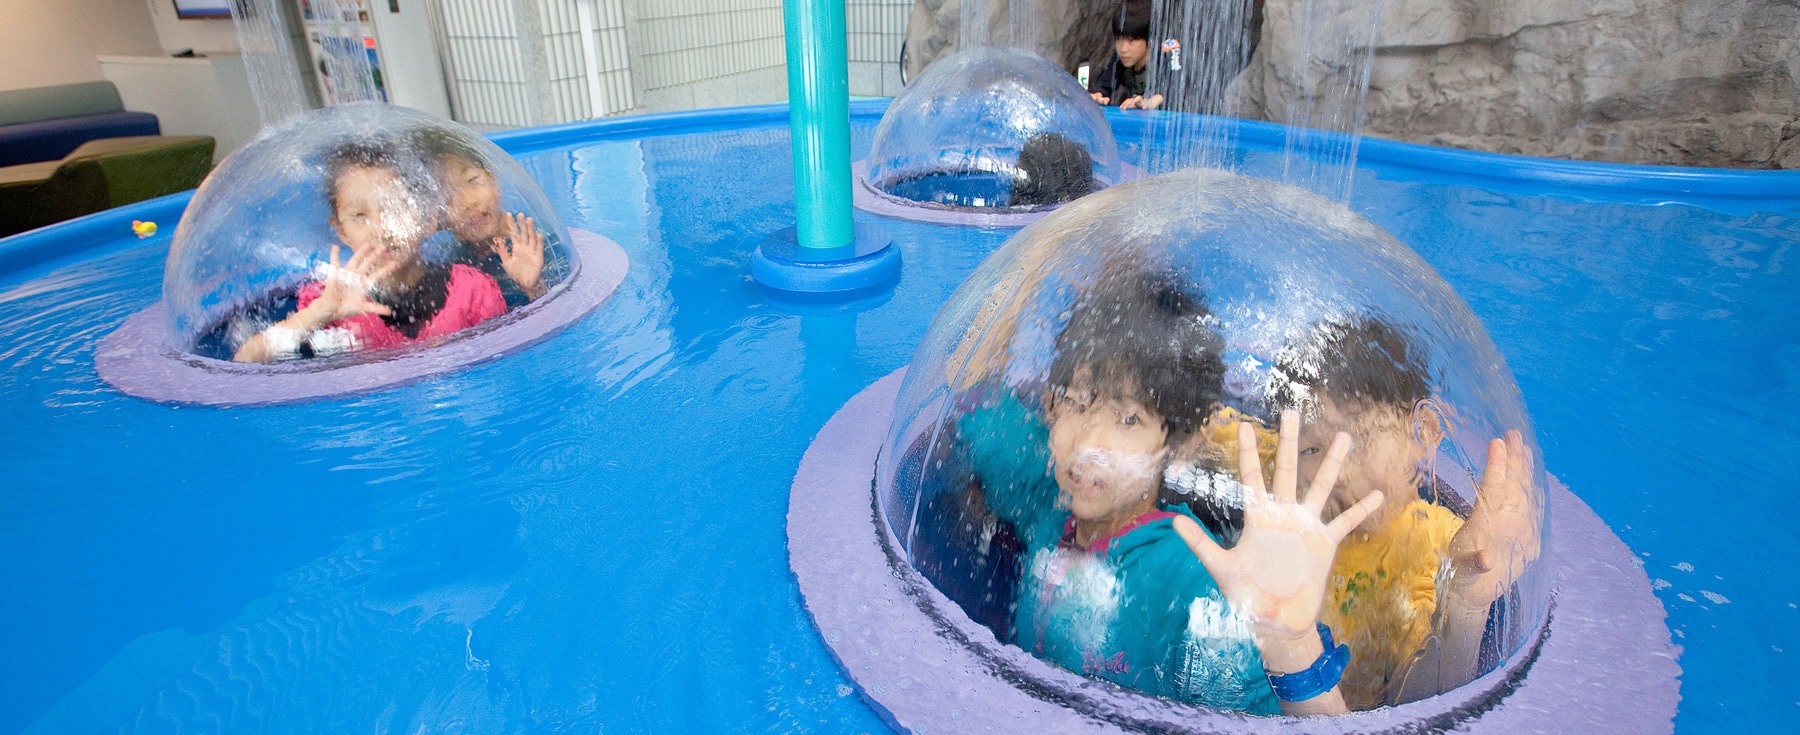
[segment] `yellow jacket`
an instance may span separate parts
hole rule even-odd
[[[1355,531],[1341,543],[1334,558],[1320,620],[1332,628],[1335,639],[1351,648],[1351,660],[1340,683],[1347,704],[1355,711],[1384,705],[1390,688],[1424,646],[1433,629],[1439,576],[1447,566],[1449,544],[1464,522],[1449,509],[1416,497],[1383,527],[1373,531]],[[1264,422],[1224,406],[1208,417],[1198,449],[1202,460],[1226,471],[1237,472],[1237,422],[1250,421],[1255,428],[1265,477],[1272,477],[1278,433]]]
[[[1437,580],[1447,561],[1450,542],[1463,523],[1450,509],[1416,498],[1382,528],[1374,532],[1354,531],[1340,545],[1334,559],[1320,621],[1331,627],[1337,640],[1350,647],[1351,659],[1340,684],[1347,704],[1356,711],[1383,705],[1391,686],[1423,647],[1432,632],[1437,603]]]

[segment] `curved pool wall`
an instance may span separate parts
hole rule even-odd
[[[805,613],[783,549],[787,492],[808,441],[851,395],[907,362],[940,302],[1010,232],[885,221],[907,264],[893,295],[859,313],[814,308],[799,316],[748,282],[750,248],[793,218],[785,107],[618,119],[495,135],[543,184],[569,223],[618,241],[632,268],[610,301],[555,339],[504,359],[393,391],[307,405],[243,410],[175,408],[121,396],[97,379],[92,354],[101,337],[157,298],[167,239],[186,196],[178,194],[0,241],[0,581],[0,640],[12,663],[0,680],[0,732],[376,729],[380,731],[600,729],[610,732],[881,732],[885,727],[834,664]],[[1470,153],[1365,139],[1351,206],[1413,247],[1462,294],[1507,358],[1536,421],[1547,465],[1638,554],[1668,613],[1683,672],[1677,733],[1780,732],[1799,714],[1800,526],[1800,280],[1800,174],[1604,166]],[[1236,134],[1248,161],[1280,151],[1276,127],[1243,123]],[[855,103],[853,155],[864,155],[881,104]],[[1112,116],[1120,142],[1140,146],[1148,117]],[[157,220],[164,235],[137,241],[129,220]]]

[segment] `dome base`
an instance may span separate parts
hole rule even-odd
[[[759,284],[780,291],[808,294],[863,295],[892,286],[898,279],[901,268],[901,256],[891,239],[879,226],[857,222],[854,227],[854,241],[849,245],[828,249],[799,247],[796,227],[785,228],[768,236],[752,255],[751,274]]]
[[[266,364],[240,364],[180,352],[173,348],[162,301],[128,318],[121,327],[105,337],[96,350],[95,363],[99,376],[114,388],[137,397],[165,403],[227,407],[289,404],[341,397],[412,384],[432,376],[502,357],[544,341],[588,314],[609,297],[621,283],[628,268],[628,255],[615,242],[594,233],[570,228],[570,247],[575,269],[547,295],[523,307],[451,337],[442,344],[398,351],[372,360],[367,354]]]
[[[790,560],[810,615],[834,657],[878,713],[903,732],[996,732],[1114,733],[1151,731],[1244,733],[1272,731],[1317,733],[1456,731],[1479,733],[1549,732],[1670,733],[1679,697],[1679,670],[1662,609],[1634,555],[1583,502],[1554,480],[1548,496],[1553,517],[1545,555],[1556,591],[1551,616],[1539,637],[1497,670],[1443,695],[1399,706],[1329,718],[1253,718],[1152,698],[1054,667],[994,638],[912,568],[875,510],[872,481],[904,374],[903,368],[862,391],[835,414],[806,451],[792,489],[787,525]]]
[[[985,210],[909,200],[879,190],[868,179],[868,160],[859,160],[852,163],[853,204],[856,208],[876,215],[917,222],[994,229],[1013,229],[1025,227],[1068,203],[1029,208],[1004,207]],[[1118,181],[1101,181],[1106,187],[1144,178],[1144,170],[1130,164],[1120,163]]]

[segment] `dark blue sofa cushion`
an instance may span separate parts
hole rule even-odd
[[[121,111],[116,112],[0,126],[0,166],[59,160],[87,141],[104,138],[151,135],[161,135],[157,116],[147,113]]]

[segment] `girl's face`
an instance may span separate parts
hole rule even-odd
[[[1147,502],[1153,504],[1161,484],[1166,450],[1166,431],[1161,418],[1135,399],[1097,398],[1084,371],[1077,371],[1075,386],[1053,401],[1048,418],[1054,476],[1076,519],[1082,521],[1114,518],[1141,508]]]
[[[333,224],[341,239],[354,251],[384,251],[389,258],[408,260],[417,257],[419,246],[427,235],[421,203],[395,172],[379,167],[357,166],[347,170],[336,180],[337,202]]]
[[[454,235],[465,242],[485,242],[504,234],[501,203],[501,191],[493,174],[480,165],[455,156],[445,158],[441,171],[446,185],[449,223]]]

